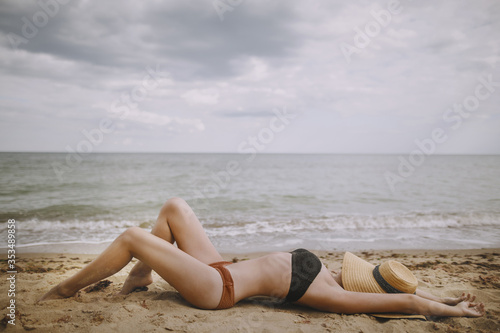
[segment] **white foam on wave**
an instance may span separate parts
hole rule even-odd
[[[235,236],[252,234],[275,233],[324,232],[325,233],[344,230],[368,230],[393,229],[458,228],[475,226],[479,227],[488,226],[500,226],[500,215],[475,213],[471,214],[417,213],[410,213],[401,215],[352,215],[333,214],[301,219],[280,220],[278,219],[265,221],[261,220],[227,224],[223,221],[216,221],[205,223],[208,236],[220,236],[224,235]]]
[[[76,241],[54,242],[43,242],[26,244],[16,245],[17,248],[23,248],[41,246],[62,245],[98,245],[107,244],[113,241],[113,239],[107,239],[109,240],[99,241]],[[0,247],[0,249],[4,249],[7,247]]]
[[[89,231],[98,230],[113,229],[117,228],[121,229],[137,225],[137,222],[126,220],[109,221],[101,220],[96,220],[84,221],[76,219],[63,221],[57,220],[53,221],[33,219],[18,222],[16,226],[19,230],[23,230],[35,232],[44,232],[55,229],[62,231],[71,230],[75,231],[78,230],[85,230]]]
[[[273,248],[281,247],[286,248],[301,244],[303,240],[318,241],[334,244],[339,243],[347,245],[354,243],[373,244],[390,235],[391,242],[417,242],[414,238],[419,237],[418,244],[436,244],[444,240],[451,242],[466,244],[495,244],[494,238],[500,224],[500,214],[490,213],[429,213],[416,212],[401,214],[381,214],[375,215],[337,214],[333,213],[301,218],[271,217],[265,219],[245,220],[250,218],[241,216],[237,219],[230,215],[219,216],[215,219],[208,219],[202,222],[208,236],[215,242],[222,244],[230,243],[237,247],[249,248],[254,245],[274,242]],[[122,232],[132,226],[150,227],[152,223],[125,219],[110,221],[101,220],[93,221],[67,220],[63,221],[48,221],[33,219],[17,222],[17,247],[48,246],[55,244],[75,244],[79,243],[96,244],[113,240]],[[0,238],[6,239],[7,227],[0,230]]]
[[[140,225],[142,223],[127,220],[111,221],[97,220],[99,221],[82,221],[78,220],[54,221],[33,219],[24,221],[17,221],[16,226],[16,247],[31,246],[42,246],[54,244],[74,244],[83,242],[87,244],[97,244],[115,239],[121,233],[129,227]],[[0,237],[5,239],[7,231],[5,227],[0,233]]]

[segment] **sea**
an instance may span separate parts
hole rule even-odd
[[[15,220],[16,252],[98,253],[127,228],[135,226],[150,230],[163,203],[171,197],[181,197],[190,204],[214,245],[222,253],[243,253],[267,251],[286,251],[301,247],[314,250],[345,251],[392,249],[471,249],[500,247],[500,156],[441,155],[415,156],[389,155],[280,154],[144,153],[0,153],[0,253],[6,253],[8,244],[8,220]]]

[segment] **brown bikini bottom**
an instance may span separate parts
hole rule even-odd
[[[225,266],[232,264],[232,262],[224,261],[219,261],[221,262],[216,262],[209,265],[217,270],[221,276],[223,281],[223,288],[222,295],[220,301],[218,305],[215,309],[224,309],[232,307],[234,304],[234,285],[232,277],[229,271]]]

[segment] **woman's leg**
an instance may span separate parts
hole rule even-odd
[[[212,268],[180,250],[168,242],[137,227],[133,227],[121,234],[102,254],[76,274],[62,282],[47,293],[40,300],[70,297],[79,290],[91,284],[110,276],[122,269],[134,256],[146,265],[152,268],[170,284],[181,293],[184,298],[193,305],[203,308],[214,308],[218,305],[222,291],[222,281],[218,272]]]
[[[177,198],[171,198],[162,207],[151,233],[171,243],[177,242],[179,249],[206,264],[223,260],[207,236],[200,222],[191,208],[183,199]],[[152,284],[151,268],[140,260],[132,269],[123,286],[119,294],[127,294],[135,289]]]

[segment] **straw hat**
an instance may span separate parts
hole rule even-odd
[[[392,260],[387,261],[380,265],[376,266],[371,264],[347,251],[344,256],[342,267],[342,283],[345,290],[357,292],[376,293],[404,293],[415,294],[419,282],[409,269],[399,262]],[[395,314],[377,314],[373,316],[385,318],[419,318],[425,320],[425,316],[417,315]]]

